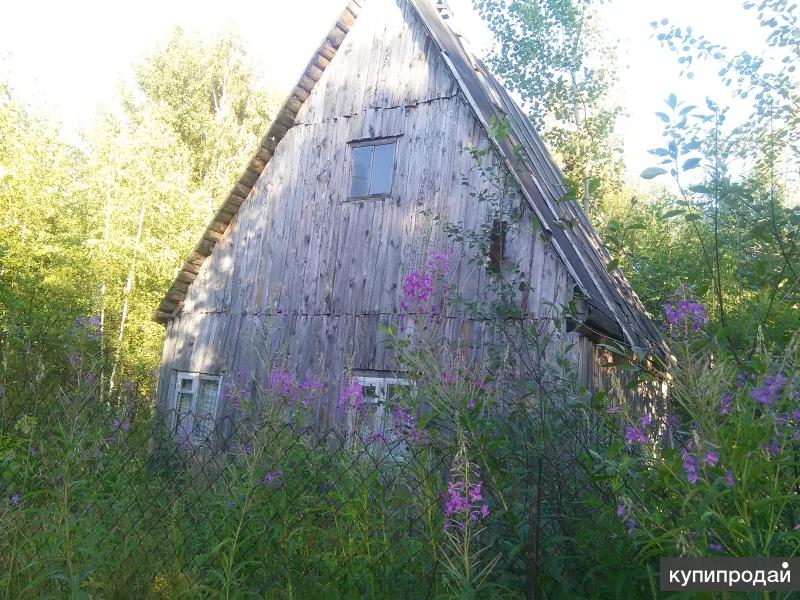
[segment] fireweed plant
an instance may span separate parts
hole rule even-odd
[[[561,597],[614,596],[613,590],[627,589],[634,595],[649,594],[653,577],[633,560],[635,545],[615,515],[614,494],[601,458],[606,441],[600,414],[607,406],[624,404],[625,384],[632,378],[608,369],[608,389],[594,394],[580,386],[574,368],[574,348],[563,332],[565,321],[577,312],[572,298],[563,306],[547,303],[536,316],[521,313],[519,294],[536,291],[511,254],[500,263],[491,255],[497,222],[505,223],[509,235],[533,235],[543,244],[548,243],[534,219],[523,214],[519,192],[488,151],[472,150],[482,189],[469,191],[484,209],[479,224],[469,228],[422,209],[446,240],[452,272],[470,268],[479,272],[486,291],[479,300],[463,298],[452,285],[431,286],[429,277],[406,279],[410,291],[425,289],[423,296],[441,294],[437,312],[419,311],[410,313],[404,326],[388,331],[402,370],[414,382],[419,421],[429,435],[433,452],[467,461],[481,476],[467,485],[452,479],[443,496],[444,512],[451,512],[477,484],[487,509],[468,511],[476,519],[468,535],[470,551],[456,554],[466,566],[457,572],[477,574],[490,567],[477,596],[489,594],[555,594]],[[443,345],[441,331],[448,318],[471,318],[493,342],[478,361],[467,359],[470,349],[464,344]],[[452,552],[444,551],[445,572],[453,573]],[[468,584],[456,576],[467,596],[475,589],[476,579]],[[597,536],[611,541],[601,551]],[[448,535],[459,536],[460,529],[448,527]],[[475,180],[473,172],[463,180],[464,186]]]
[[[797,337],[791,342],[785,352],[776,356],[761,345],[746,364],[738,364],[718,347],[715,337],[706,331],[707,319],[704,307],[684,287],[664,305],[665,331],[677,360],[669,387],[674,411],[658,418],[654,415],[636,415],[627,410],[609,412],[606,424],[610,432],[624,426],[625,436],[609,446],[607,469],[614,474],[618,518],[625,526],[643,560],[666,556],[795,556],[800,550],[800,474],[797,467],[800,449],[800,385]]]

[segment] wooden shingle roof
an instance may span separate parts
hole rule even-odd
[[[567,190],[561,173],[529,119],[484,65],[469,52],[459,37],[441,17],[448,16],[446,3],[431,4],[431,0],[407,0],[414,8],[473,110],[516,179],[523,194],[534,211],[557,254],[572,275],[580,291],[587,299],[588,312],[584,325],[603,335],[631,345],[658,350],[661,355],[667,354],[659,331],[645,313],[644,307],[621,272],[607,269],[610,257],[583,210],[575,201],[561,201]],[[162,323],[179,314],[188,288],[250,191],[288,129],[294,124],[296,115],[354,23],[365,0],[351,0],[317,51],[262,142],[256,154],[179,273],[156,313],[156,320]],[[493,137],[489,125],[496,120],[507,120],[510,134],[502,140]]]

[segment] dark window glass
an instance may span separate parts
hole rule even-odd
[[[391,193],[396,142],[389,143],[357,145],[352,148],[352,176],[350,197],[360,197],[376,195],[387,195]]]

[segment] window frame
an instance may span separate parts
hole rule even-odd
[[[363,389],[370,386],[375,387],[377,398],[371,398],[364,396],[364,402],[375,406],[375,411],[371,416],[372,433],[379,433],[383,436],[386,432],[386,421],[387,417],[386,408],[387,403],[386,386],[391,385],[396,385],[413,388],[415,383],[411,380],[393,376],[389,377],[385,377],[370,375],[357,375],[353,378]],[[380,431],[376,431],[376,424],[381,424]],[[383,389],[383,393],[379,392]]]
[[[395,179],[394,174],[397,162],[397,157],[398,141],[401,135],[353,140],[348,143],[349,149],[349,165],[348,192],[346,200],[351,201],[378,200],[383,200],[391,197]],[[352,195],[355,163],[354,152],[355,148],[372,147],[372,151],[370,159],[369,172],[368,191],[372,189],[372,182],[375,152],[376,146],[395,144],[394,150],[392,158],[392,165],[390,173],[389,191],[374,194],[370,193],[363,195]]]
[[[181,386],[182,381],[192,381],[190,406],[186,414],[191,416],[191,434],[189,438],[189,442],[201,444],[207,441],[208,437],[203,434],[202,429],[198,427],[197,414],[197,404],[199,400],[200,385],[202,381],[210,381],[216,383],[216,390],[211,410],[212,432],[216,423],[222,386],[222,376],[190,371],[176,371],[175,388],[172,397],[172,408],[174,412],[171,428],[173,435],[179,435],[178,428],[182,419],[179,412],[178,401],[180,395],[183,390]]]

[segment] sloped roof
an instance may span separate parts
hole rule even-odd
[[[197,276],[203,263],[213,250],[216,244],[222,237],[274,153],[278,144],[293,125],[300,109],[336,53],[356,19],[364,0],[350,0],[328,34],[314,54],[300,79],[282,106],[245,170],[204,232],[200,240],[182,266],[166,295],[162,300],[154,317],[156,321],[163,324],[179,314],[189,288]]]
[[[459,37],[441,17],[447,16],[446,3],[440,1],[436,7],[428,0],[408,0],[414,8],[478,118],[483,124],[535,213],[555,250],[587,299],[589,310],[585,325],[601,334],[636,346],[657,349],[666,354],[661,336],[625,277],[619,270],[608,271],[609,255],[581,207],[574,201],[562,201],[567,189],[560,171],[528,118],[484,65],[469,52]],[[156,320],[163,323],[179,313],[189,285],[193,282],[202,264],[224,232],[273,154],[278,143],[294,123],[296,115],[354,23],[365,0],[350,0],[279,113],[250,163],[179,273],[156,313]],[[488,124],[504,118],[509,124],[510,134],[504,139],[492,138]],[[523,153],[514,152],[520,146]]]

